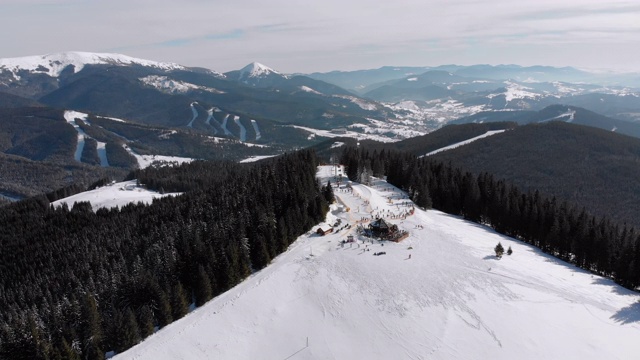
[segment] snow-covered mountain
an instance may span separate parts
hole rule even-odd
[[[0,59],[0,72],[10,72],[17,81],[20,77],[20,72],[25,71],[35,73],[46,74],[52,77],[56,77],[60,76],[61,72],[71,66],[74,74],[80,71],[87,65],[109,64],[116,65],[138,65],[156,68],[166,70],[183,70],[186,68],[177,64],[140,59],[120,54],[104,53],[76,52],[63,52],[58,53],[43,55]]]
[[[239,70],[229,72],[224,74],[229,78],[250,86],[265,87],[271,87],[279,84],[288,79],[288,76],[284,75],[277,71],[272,69],[267,66],[257,62],[253,62]]]
[[[375,180],[371,187],[353,183],[353,192],[341,185],[335,192],[340,205],[333,205],[324,225],[337,224],[333,233],[321,237],[312,232],[301,237],[268,267],[127,351],[114,358],[119,359],[445,359],[629,359],[640,351],[638,303],[640,296],[605,279],[562,262],[528,245],[496,233],[489,229],[437,211],[416,209],[414,215],[402,216],[413,207],[403,193],[381,180]],[[355,232],[356,224],[379,214],[411,234],[401,243],[371,241]],[[514,250],[512,255],[496,258],[493,248],[499,243]],[[333,177],[334,169],[324,166],[319,174],[323,181]],[[355,236],[355,243],[341,243],[349,235]]]

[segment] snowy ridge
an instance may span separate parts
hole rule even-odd
[[[436,150],[430,152],[423,156],[430,156],[438,153],[444,151],[453,149],[470,143],[483,138],[504,132],[506,130],[495,130],[491,131],[488,131],[484,134],[477,136],[473,138],[456,143]]]
[[[340,222],[329,235],[319,236],[313,230],[299,238],[267,267],[124,353],[116,355],[116,359],[408,359],[490,359],[495,360],[532,359],[629,359],[640,351],[639,333],[638,294],[554,258],[528,245],[496,233],[490,229],[434,210],[426,211],[416,209],[413,215],[404,216],[413,206],[403,192],[379,179],[373,179],[372,187],[353,183],[353,191],[333,183],[335,171],[332,166],[322,166],[318,178],[324,183],[331,178],[338,199],[327,215],[325,227]],[[377,214],[410,233],[401,243],[371,241],[354,230],[359,222],[367,227],[369,218]],[[493,249],[498,242],[513,249],[513,255],[496,258]],[[349,235],[355,236],[355,243],[340,244]]]
[[[58,77],[63,70],[72,64],[75,73],[77,73],[86,65],[106,64],[123,65],[139,65],[167,70],[186,69],[183,66],[171,63],[165,63],[135,58],[120,54],[102,53],[78,52],[64,52],[60,53],[24,57],[0,59],[0,69],[12,72],[15,78],[19,79],[18,72],[22,70],[46,74],[52,77]]]
[[[502,93],[492,94],[488,95],[487,98],[492,98],[500,95],[504,95],[507,103],[513,100],[520,99],[527,99],[525,98],[535,99],[543,96],[540,94],[529,91],[534,89],[526,87],[512,81],[508,80],[503,82],[506,84],[506,91]]]
[[[307,86],[303,86],[305,85],[301,86],[300,85],[300,89],[305,92],[313,93],[319,95],[323,95],[323,94]]]
[[[163,92],[171,94],[184,94],[193,90],[201,90],[217,94],[224,94],[225,92],[217,89],[193,84],[183,81],[175,80],[166,76],[150,75],[139,79],[142,83]]]

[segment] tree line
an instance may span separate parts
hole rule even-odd
[[[392,151],[371,152],[366,149],[350,147],[343,150],[341,162],[347,165],[346,174],[354,181],[366,180],[367,175],[386,176],[388,182],[408,192],[414,202],[420,207],[437,209],[450,214],[460,215],[469,220],[492,227],[496,231],[536,246],[545,252],[597,274],[612,278],[618,283],[630,289],[636,289],[640,284],[640,234],[625,224],[619,224],[606,217],[600,217],[590,214],[586,208],[579,208],[564,201],[559,201],[554,197],[546,196],[537,191],[520,191],[518,187],[485,172],[475,176],[451,165],[428,157],[418,158],[412,154]]]
[[[155,200],[151,205],[129,204],[120,208],[92,210],[88,202],[53,209],[46,197],[33,198],[0,208],[0,331],[0,359],[102,359],[107,351],[122,352],[158,329],[185,315],[192,306],[200,306],[213,297],[229,289],[253,272],[262,269],[297,238],[323,219],[328,209],[325,191],[316,181],[317,158],[312,151],[304,150],[258,164],[248,165],[199,161],[179,167],[142,170],[134,174],[152,187],[184,191],[183,195]]]

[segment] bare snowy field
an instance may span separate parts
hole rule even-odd
[[[86,201],[90,202],[94,211],[103,207],[108,208],[121,207],[130,203],[142,202],[146,204],[150,203],[156,198],[173,195],[179,195],[179,193],[172,193],[162,194],[136,186],[136,180],[124,181],[126,182],[115,183],[89,191],[84,192],[50,203],[55,207],[61,206],[65,202],[70,209],[75,202],[82,202]]]
[[[633,359],[640,353],[640,296],[605,279],[576,268],[547,255],[532,247],[498,234],[488,228],[436,211],[417,211],[403,220],[402,215],[412,207],[400,191],[378,179],[372,187],[354,184],[352,192],[342,187],[335,192],[339,200],[328,215],[327,222],[332,224],[338,219],[351,225],[379,213],[411,234],[401,243],[362,242],[354,227],[320,237],[313,231],[301,237],[268,267],[122,354],[117,359],[506,359]],[[498,242],[513,249],[513,255],[497,259],[492,250]],[[331,176],[331,167],[322,167],[319,174],[325,180]],[[358,243],[339,245],[348,235],[355,235]],[[382,250],[386,255],[373,256]]]

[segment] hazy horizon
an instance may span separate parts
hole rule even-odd
[[[638,41],[640,37],[640,4],[629,1],[570,0],[561,2],[546,0],[525,0],[510,4],[502,0],[419,1],[412,0],[372,5],[362,0],[346,2],[331,0],[320,2],[297,3],[281,0],[266,3],[250,0],[228,3],[216,1],[192,0],[177,2],[167,0],[126,2],[122,0],[4,0],[0,14],[0,30],[13,36],[6,37],[0,53],[0,59],[72,51],[119,53],[135,57],[211,69],[223,72],[239,69],[254,60],[284,73],[302,73],[372,69],[384,66],[421,66],[489,64],[568,66],[589,70],[640,71]]]

